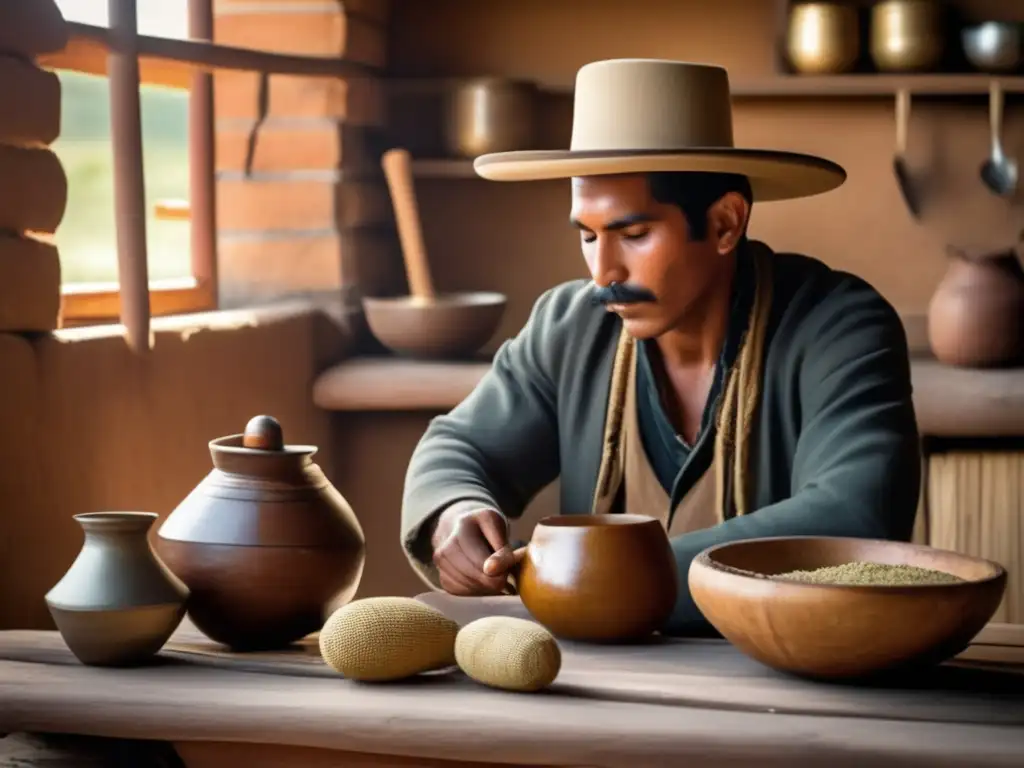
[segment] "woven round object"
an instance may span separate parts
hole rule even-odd
[[[336,610],[325,623],[319,635],[319,644],[322,657],[327,664],[346,678],[362,681],[384,681],[397,680],[454,665],[454,645],[459,626],[439,611],[411,598],[401,597],[373,597],[354,601]]]
[[[557,676],[561,665],[561,651],[553,635],[541,626],[529,620],[502,616],[493,616],[479,619],[468,624],[458,633],[455,644],[455,660],[465,674],[479,683],[500,689],[529,692],[541,690],[551,684]]]

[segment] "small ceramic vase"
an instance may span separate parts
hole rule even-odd
[[[361,578],[365,555],[364,533],[350,506],[311,459],[317,448],[309,445],[285,445],[280,425],[269,416],[254,417],[243,433],[219,438],[209,443],[214,468],[168,517],[158,532],[156,548],[168,565],[190,588],[189,618],[209,638],[236,651],[278,650],[320,629],[328,614],[352,598]]]
[[[185,613],[188,589],[165,565],[151,548],[146,535],[158,516],[148,512],[98,512],[74,516],[85,532],[85,541],[76,559],[63,577],[45,596],[46,604],[59,632],[74,655],[84,664],[98,666],[127,666],[142,663],[157,653],[179,625]]]

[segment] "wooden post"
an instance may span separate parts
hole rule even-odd
[[[213,78],[209,72],[196,70],[192,77],[189,101],[189,140],[191,236],[191,253],[192,273],[200,285],[207,286],[216,300],[217,294],[216,253],[216,195],[215,184]],[[189,38],[211,43],[213,37],[213,17],[212,0],[188,0],[189,20]]]
[[[108,6],[112,44],[108,60],[110,88],[111,134],[113,153],[116,233],[120,295],[120,319],[125,328],[128,346],[136,353],[148,352],[151,347],[145,193],[142,148],[139,68],[137,54],[137,14],[134,0],[108,0]]]

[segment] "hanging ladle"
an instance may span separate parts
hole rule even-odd
[[[896,96],[896,151],[893,160],[893,168],[899,188],[908,209],[914,218],[919,217],[919,202],[916,189],[907,166],[905,158],[908,140],[908,129],[910,110],[910,92],[906,89],[898,89]]]
[[[981,167],[981,177],[987,187],[995,194],[1001,196],[1012,196],[1016,190],[1018,178],[1018,169],[1017,162],[1003,153],[1001,139],[1004,101],[1002,87],[998,80],[992,79],[990,86],[990,105],[991,155]]]

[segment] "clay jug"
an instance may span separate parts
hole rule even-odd
[[[99,512],[73,516],[85,532],[84,544],[70,568],[44,598],[59,632],[74,655],[84,664],[100,666],[126,666],[143,662],[158,653],[184,617],[188,589],[161,561],[150,546],[147,534],[158,515],[144,512]]]
[[[1012,365],[1021,361],[1024,351],[1024,272],[1015,251],[975,258],[955,249],[950,249],[951,261],[948,271],[931,300],[928,312],[928,334],[932,352],[939,361],[949,365],[980,368]]]
[[[156,547],[162,558],[192,591],[187,614],[198,629],[213,640],[239,651],[280,649],[320,629],[330,610],[341,606],[353,597],[361,578],[365,555],[364,533],[350,506],[311,459],[317,449],[309,445],[285,445],[280,425],[269,416],[254,417],[243,433],[219,438],[208,443],[214,468],[169,516],[158,531]]]
[[[657,631],[669,617],[677,598],[677,571],[667,533],[659,520],[648,516],[624,514],[587,514],[546,517],[537,523],[520,565],[514,569],[512,576],[522,602],[534,619],[562,639],[589,642],[609,643],[638,641]]]

